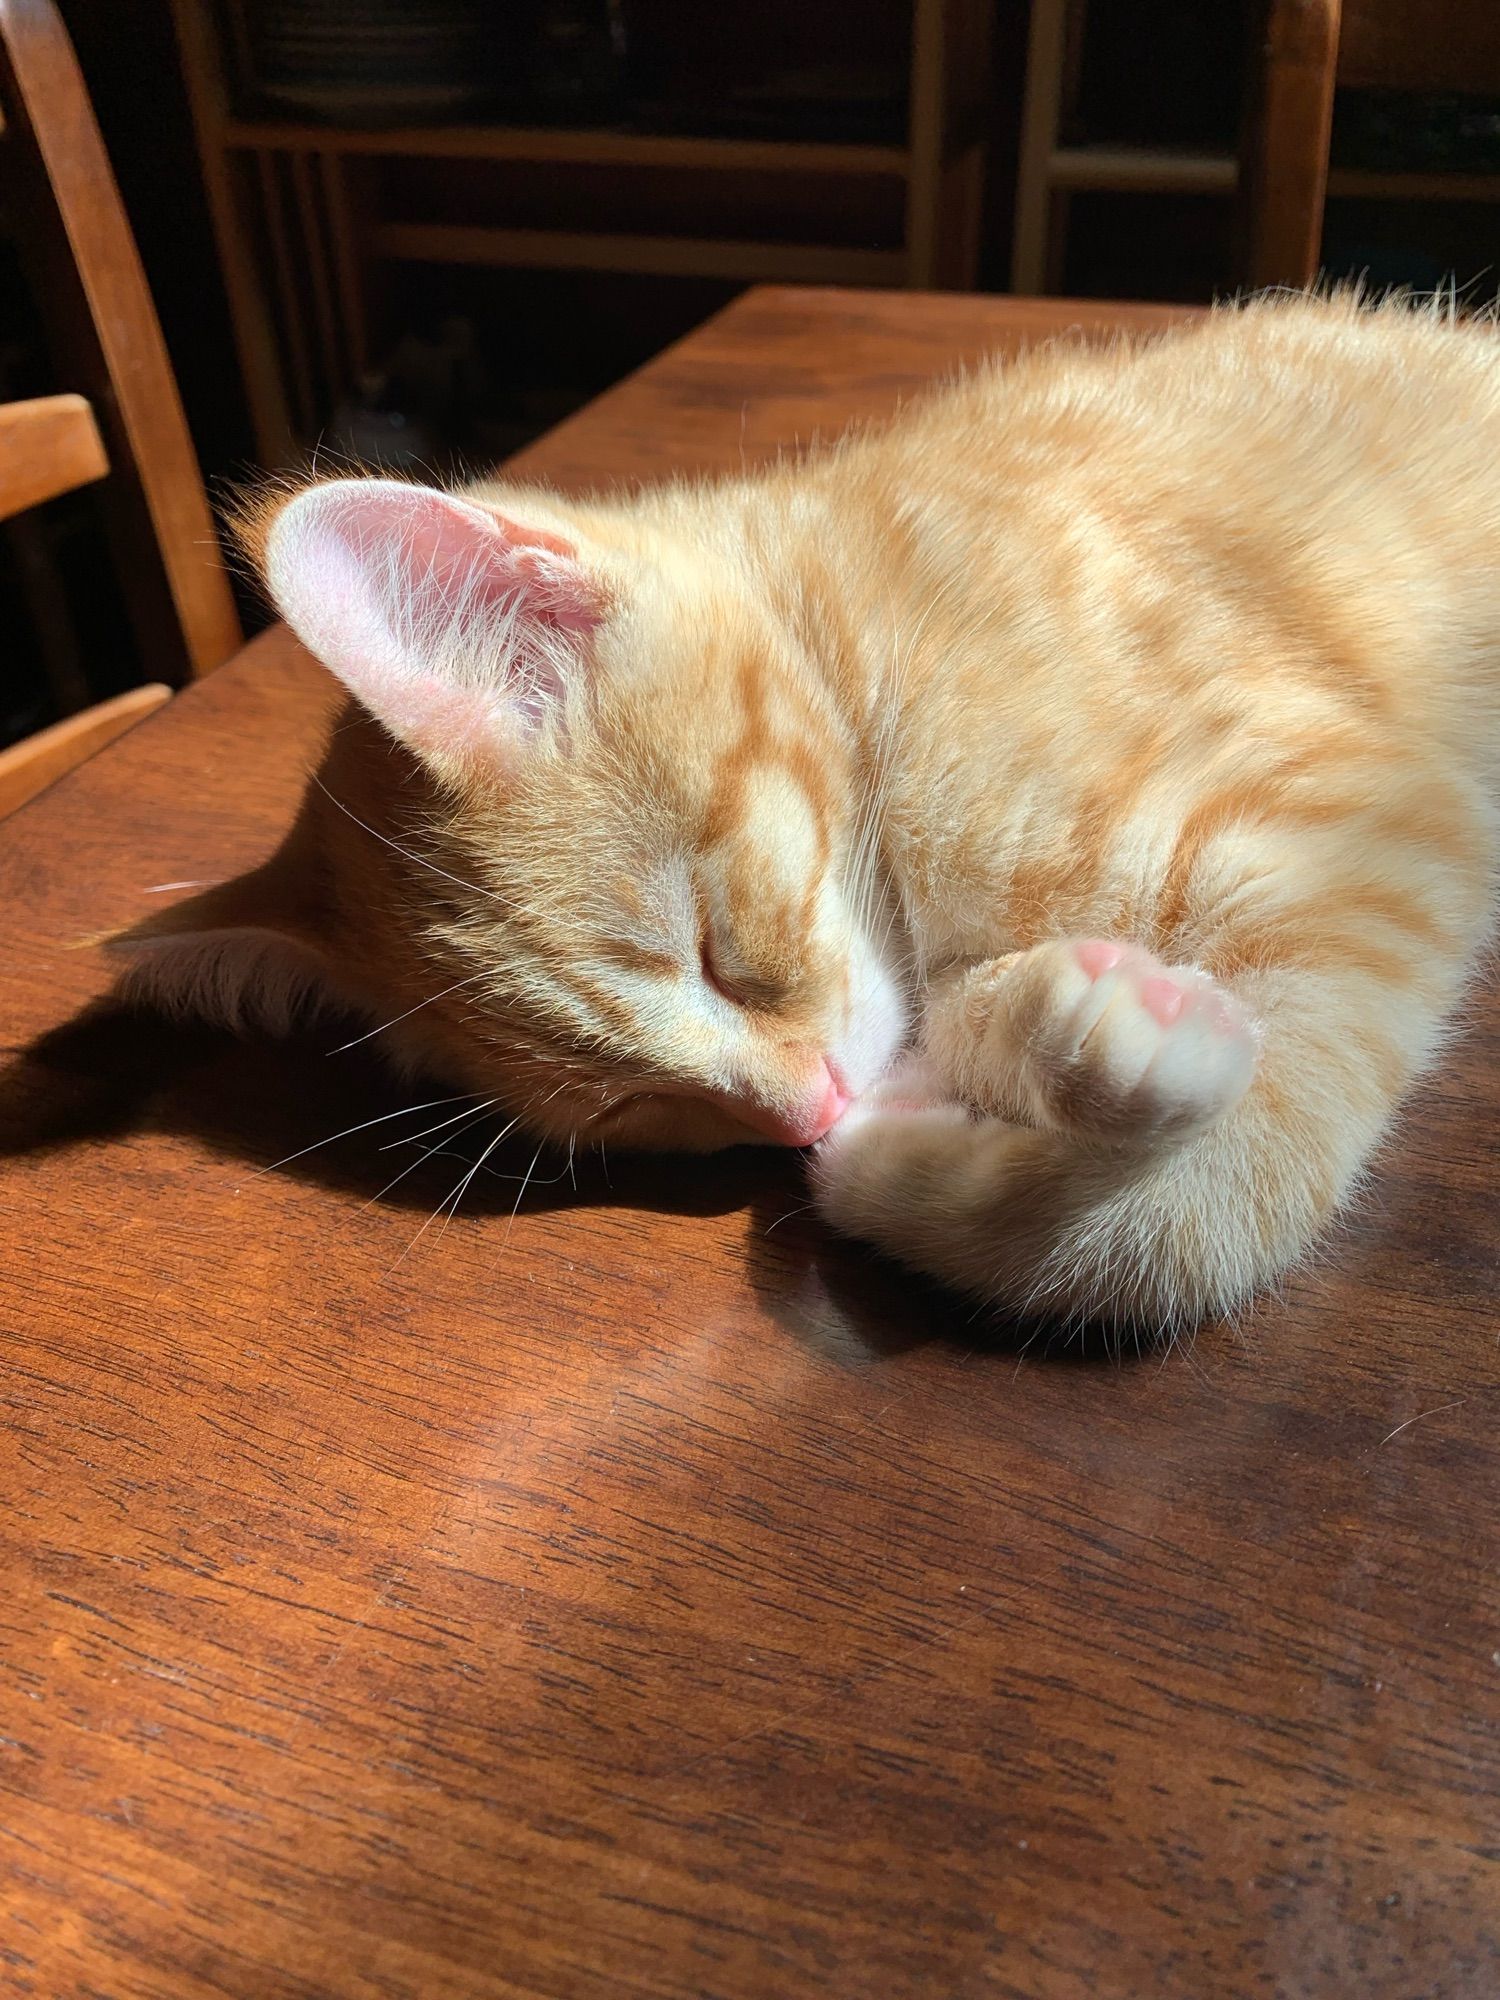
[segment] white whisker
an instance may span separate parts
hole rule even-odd
[[[428,1229],[452,1204],[454,1210],[476,1173],[503,1138],[510,1127],[506,1126],[490,1140],[484,1150],[456,1185],[427,1218],[388,1270],[385,1276],[390,1277],[416,1246]],[[451,1219],[451,1212],[446,1219]]]
[[[335,807],[370,836],[415,865],[425,868],[467,892],[495,902],[504,903],[505,899],[497,894],[456,876],[425,857],[403,846],[367,823],[335,796],[315,772],[313,781]]]
[[[358,1046],[404,1021],[414,1014],[459,990],[489,976],[488,968],[484,968],[459,980],[418,1002],[397,1016],[328,1051],[329,1055],[336,1055]]]
[[[261,1172],[274,1171],[324,1146],[334,1143],[338,1140],[399,1117],[418,1114],[424,1110],[462,1101],[471,1101],[476,1093],[468,1092],[433,1100],[387,1113],[351,1126],[317,1141],[257,1170]]]
[[[378,1150],[392,1150],[399,1146],[413,1144],[469,1116],[468,1111],[461,1111],[418,1132],[402,1136],[394,1141],[386,1142]],[[477,1107],[477,1113],[481,1114],[492,1107],[499,1101],[497,1097],[491,1097]]]
[[[457,1189],[449,1199],[448,1210],[439,1233],[439,1241],[444,1235],[469,1187],[486,1162],[519,1120],[517,1116],[495,1134],[463,1177]]]
[[[545,1147],[545,1140],[537,1149],[522,1181],[508,1222],[505,1236],[501,1248],[501,1255],[508,1245],[521,1204],[535,1168]]]
[[[409,1163],[363,1205],[367,1209],[379,1202],[410,1173],[432,1158],[441,1155],[451,1143],[478,1122],[493,1106],[497,1100],[491,1099],[470,1116],[467,1122],[459,1125],[436,1144],[422,1149],[417,1159]],[[398,1143],[417,1143],[415,1139]]]

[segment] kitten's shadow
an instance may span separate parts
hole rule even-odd
[[[0,1158],[38,1154],[129,1132],[163,1132],[186,1136],[220,1159],[236,1159],[323,1187],[359,1203],[375,1200],[426,1216],[455,1193],[497,1128],[489,1117],[452,1139],[433,1126],[464,1107],[442,1085],[398,1084],[370,1047],[331,1053],[345,1037],[327,1023],[284,1041],[233,1037],[218,1029],[176,1023],[104,999],[15,1053],[0,1072]],[[849,1366],[936,1340],[970,1350],[1033,1351],[1087,1360],[1101,1357],[1097,1346],[1060,1343],[1037,1324],[998,1324],[967,1301],[910,1276],[863,1246],[830,1235],[812,1210],[800,1157],[751,1147],[710,1156],[582,1154],[572,1162],[517,1135],[500,1143],[465,1183],[461,1202],[468,1214],[611,1207],[707,1216],[744,1213],[747,1275],[768,1315],[804,1343]]]
[[[1074,1365],[1118,1367],[1123,1360],[1141,1359],[1141,1349],[1123,1346],[1118,1333],[1064,1326],[1042,1319],[1005,1316],[902,1268],[866,1245],[829,1232],[813,1208],[805,1178],[799,1175],[789,1187],[759,1187],[746,1210],[746,1271],[768,1316],[807,1346],[839,1364],[861,1369],[874,1359],[933,1344],[971,1354],[1017,1359],[1021,1355]]]
[[[40,1153],[129,1132],[165,1132],[189,1137],[217,1158],[236,1159],[357,1199],[428,1214],[476,1164],[502,1120],[493,1114],[464,1128],[466,1107],[447,1086],[422,1079],[398,1082],[370,1048],[338,1049],[349,1033],[326,1022],[281,1041],[179,1023],[105,999],[16,1052],[0,1072],[0,1157]],[[565,1158],[517,1135],[498,1144],[463,1190],[464,1212],[512,1212],[524,1181],[526,1209],[617,1204],[706,1215],[726,1213],[749,1202],[760,1177],[749,1149],[704,1161],[664,1155],[617,1161],[581,1156],[570,1171]],[[458,1114],[458,1124],[440,1130],[449,1113]]]

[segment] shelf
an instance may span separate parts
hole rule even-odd
[[[1048,178],[1052,188],[1068,191],[1171,192],[1230,193],[1238,186],[1238,166],[1233,157],[1138,148],[1091,146],[1058,149],[1049,157]],[[1376,170],[1333,166],[1330,170],[1327,191],[1330,198],[1443,202],[1500,203],[1500,170],[1493,174],[1404,170]]]
[[[730,285],[765,282],[967,290],[976,283],[992,111],[992,0],[911,0],[906,116],[854,121],[825,110],[827,138],[777,137],[771,119],[718,135],[651,128],[651,107],[641,103],[612,126],[531,124],[491,106],[454,122],[381,124],[349,100],[344,122],[323,122],[307,100],[234,108],[243,37],[229,34],[244,5],[169,0],[260,456],[279,463],[294,430],[315,431],[392,342],[408,286],[387,287],[379,265],[460,266],[714,278]],[[596,196],[628,177],[629,208],[599,205]],[[805,204],[794,221],[774,199],[779,191]],[[709,99],[699,115],[710,125],[728,109]],[[586,235],[555,227],[563,215],[586,223]],[[752,240],[712,232],[740,227]]]
[[[849,144],[636,133],[619,130],[477,125],[379,129],[347,129],[310,123],[232,119],[224,125],[224,143],[236,150],[533,162],[612,167],[639,167],[728,172],[789,172],[849,176],[905,177],[909,166],[908,149],[898,145]]]
[[[1500,170],[1492,174],[1428,171],[1377,170],[1334,167],[1330,169],[1327,192],[1330,198],[1491,203],[1500,202]]]
[[[1238,163],[1232,156],[1136,147],[1083,146],[1055,149],[1049,157],[1047,179],[1058,190],[1170,193],[1221,193],[1233,191],[1238,181]]]
[[[771,242],[623,234],[597,234],[465,225],[387,222],[372,231],[372,247],[377,255],[403,261],[541,269],[568,269],[719,278],[745,282],[770,281],[865,285],[900,285],[907,267],[904,251]]]

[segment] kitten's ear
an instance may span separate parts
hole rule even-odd
[[[376,478],[313,485],[291,500],[274,520],[265,548],[266,581],[279,610],[306,645],[395,736],[439,768],[461,768],[515,752],[560,703],[606,610],[605,585],[564,534],[431,489]]]
[[[157,1007],[177,1017],[210,1020],[237,1030],[253,1025],[283,1034],[295,1020],[330,1006],[358,1006],[352,995],[341,991],[334,965],[319,940],[320,921],[298,886],[295,863],[282,852],[262,867],[179,902],[102,941],[107,952],[125,962],[117,991],[129,1003]]]

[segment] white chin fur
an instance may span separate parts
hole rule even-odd
[[[863,939],[851,957],[848,1023],[831,1053],[853,1097],[865,1093],[889,1067],[906,1041],[909,1025],[907,997],[891,973],[883,966],[873,946]]]

